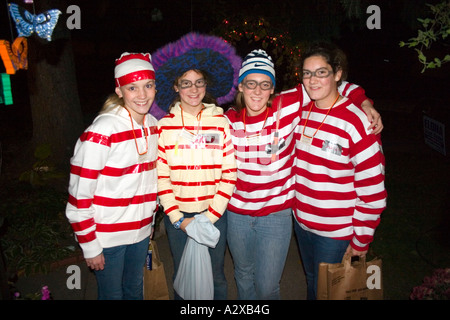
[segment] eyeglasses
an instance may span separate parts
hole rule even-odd
[[[247,89],[254,90],[258,85],[261,89],[262,90],[269,90],[273,88],[273,83],[270,81],[265,81],[259,82],[252,80],[248,80],[250,81],[244,81],[243,84]]]
[[[194,84],[195,86],[197,88],[202,88],[206,86],[207,84],[206,80],[204,79],[197,79],[193,85],[193,83],[189,80],[181,80],[178,85],[178,86],[180,89],[184,89],[191,88]]]
[[[303,79],[309,79],[313,77],[314,76],[318,78],[326,78],[331,74],[334,72],[325,68],[320,68],[315,71],[303,70]]]

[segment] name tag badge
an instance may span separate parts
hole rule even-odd
[[[188,132],[184,127],[180,132],[179,134],[179,138],[181,138],[191,143],[194,141],[194,137],[195,137],[192,133]]]
[[[327,140],[323,141],[322,150],[323,151],[334,154],[340,156],[342,155],[342,146],[337,143],[332,142]]]
[[[220,139],[219,134],[212,133],[210,134],[203,134],[203,135],[205,138],[205,142],[206,144],[210,144],[219,145],[220,141]]]
[[[300,141],[303,144],[309,146],[313,145],[312,144],[313,137],[305,136],[307,135],[302,134]]]
[[[206,137],[200,134],[196,134],[198,135],[195,135],[191,144],[191,148],[197,149],[201,149],[205,148],[206,142]]]
[[[254,146],[259,145],[259,140],[260,142],[259,136],[261,135],[257,134],[253,134],[255,135],[246,136],[246,145],[249,146]]]

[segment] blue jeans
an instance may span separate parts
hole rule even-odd
[[[340,263],[350,242],[349,240],[338,240],[321,236],[305,230],[295,221],[294,228],[306,276],[307,284],[307,300],[316,300],[317,294],[318,270],[320,262],[331,263]]]
[[[235,278],[238,291],[238,299],[249,300],[259,300],[268,299],[275,300],[280,299],[280,282],[289,248],[292,231],[292,212],[290,208],[279,212],[273,213],[267,216],[255,217],[238,214],[228,211],[228,230],[227,235],[229,248],[233,259],[235,271]]]
[[[143,300],[143,268],[145,264],[146,255],[148,250],[149,237],[137,243],[129,245],[124,245],[103,249],[103,253],[105,260],[105,266],[103,270],[95,271],[98,289],[98,300]]]
[[[224,214],[214,225],[220,232],[220,238],[215,248],[209,248],[209,255],[210,253],[212,267],[214,284],[214,300],[226,300],[227,296],[228,286],[224,271],[224,265],[226,245],[227,219],[225,212]],[[184,249],[187,239],[187,234],[180,229],[175,229],[170,221],[169,217],[165,214],[164,221],[173,260],[174,270],[173,280],[175,279]],[[189,218],[194,216],[199,213],[184,213],[184,218]],[[174,297],[176,300],[181,299],[178,294],[174,291]]]

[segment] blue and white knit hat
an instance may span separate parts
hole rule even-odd
[[[247,55],[244,60],[240,69],[238,83],[241,83],[246,76],[253,73],[259,73],[268,75],[271,79],[275,87],[276,80],[275,82],[275,73],[274,64],[271,58],[264,50],[260,49],[258,50],[254,50]]]

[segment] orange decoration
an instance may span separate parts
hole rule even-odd
[[[15,74],[17,70],[22,69],[28,69],[27,48],[27,38],[23,37],[16,38],[11,46],[9,41],[5,40],[0,40],[0,55],[2,59],[6,69],[6,74]]]

